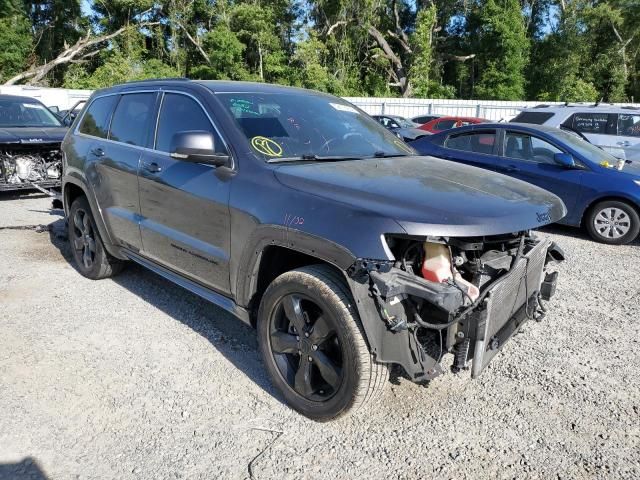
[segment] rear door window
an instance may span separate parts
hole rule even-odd
[[[534,112],[526,111],[520,113],[510,121],[512,122],[533,124],[542,125],[547,121],[555,115],[551,112]]]
[[[607,134],[610,115],[608,113],[588,112],[580,112],[572,115],[569,120],[564,124],[582,133],[589,134]]]
[[[108,133],[109,126],[109,122],[113,108],[118,98],[117,94],[108,96],[101,97],[94,100],[89,106],[82,119],[79,129],[80,133],[102,138],[106,138]]]
[[[421,116],[419,117],[415,117],[411,120],[414,122],[420,124],[424,124],[438,117],[430,116]]]
[[[155,149],[169,153],[171,141],[173,137],[176,133],[187,131],[204,131],[211,132],[214,136],[215,148],[218,153],[226,153],[224,145],[202,108],[196,101],[186,95],[170,93],[166,93],[163,99],[158,124]]]
[[[156,93],[134,93],[132,94],[123,94],[119,102],[113,115],[109,137],[112,140],[137,146],[146,146],[148,141],[155,103]]]
[[[484,131],[482,132],[474,132],[451,135],[446,139],[445,146],[446,148],[482,154],[492,154],[494,151],[494,147],[496,139],[496,135],[495,131]]]

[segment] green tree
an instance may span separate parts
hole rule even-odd
[[[193,78],[208,79],[233,80],[246,80],[252,78],[245,67],[243,59],[244,55],[245,46],[229,28],[226,24],[222,24],[217,26],[203,36],[203,49],[208,58],[208,62],[192,67],[192,74]]]
[[[33,46],[33,40],[30,28],[30,23],[25,13],[22,3],[18,0],[2,0],[0,3],[0,82],[5,81],[24,70],[28,66]]]
[[[519,0],[484,0],[479,6],[477,31],[479,40],[479,49],[480,79],[475,92],[478,98],[505,100],[518,100],[524,98],[525,77],[524,70],[527,63],[529,52],[529,41],[527,37]]]

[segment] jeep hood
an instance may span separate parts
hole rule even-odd
[[[531,229],[560,220],[567,212],[560,198],[540,188],[519,180],[489,171],[431,157],[402,157],[396,158],[289,164],[281,164],[274,172],[281,183],[289,187],[344,204],[349,208],[374,216],[381,216],[394,220],[410,235],[466,236],[496,235]]]
[[[33,144],[48,143],[61,143],[66,133],[67,129],[63,127],[11,127],[7,128],[0,128],[0,144],[11,143]]]

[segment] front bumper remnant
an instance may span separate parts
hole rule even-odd
[[[413,381],[423,382],[442,373],[440,361],[444,352],[454,353],[453,371],[464,370],[471,361],[471,376],[476,379],[487,365],[527,320],[542,318],[541,300],[549,300],[555,292],[557,273],[545,274],[545,267],[551,261],[562,261],[565,255],[550,239],[530,241],[527,248],[518,256],[509,270],[489,284],[481,293],[480,297],[473,303],[455,285],[430,282],[393,266],[391,262],[363,261],[356,264],[349,273],[349,280],[372,351],[379,362],[400,364]],[[439,348],[431,349],[420,339],[423,331],[434,333],[439,340]],[[423,308],[421,316],[415,307],[416,302],[427,302],[429,308]]]

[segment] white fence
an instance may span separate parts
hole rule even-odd
[[[517,115],[521,109],[535,106],[544,103],[539,101],[490,101],[472,100],[393,98],[349,97],[344,98],[372,115],[380,115],[384,114],[397,115],[410,118],[420,115],[433,114],[456,116],[480,117],[497,121],[510,119]],[[559,104],[562,102],[543,102],[547,104]]]
[[[16,95],[30,97],[38,99],[45,105],[49,107],[57,107],[61,110],[69,109],[80,100],[89,98],[92,92],[91,90],[80,90],[57,88],[48,88],[25,86],[0,86],[0,94]]]
[[[419,115],[434,114],[460,116],[480,117],[496,121],[502,120],[507,121],[517,115],[520,110],[542,104],[553,105],[562,104],[563,102],[517,101],[492,101],[470,100],[395,98],[347,97],[346,100],[356,105],[371,115],[380,115],[384,114],[395,115],[411,118]],[[617,104],[621,105],[635,105],[633,104]]]

